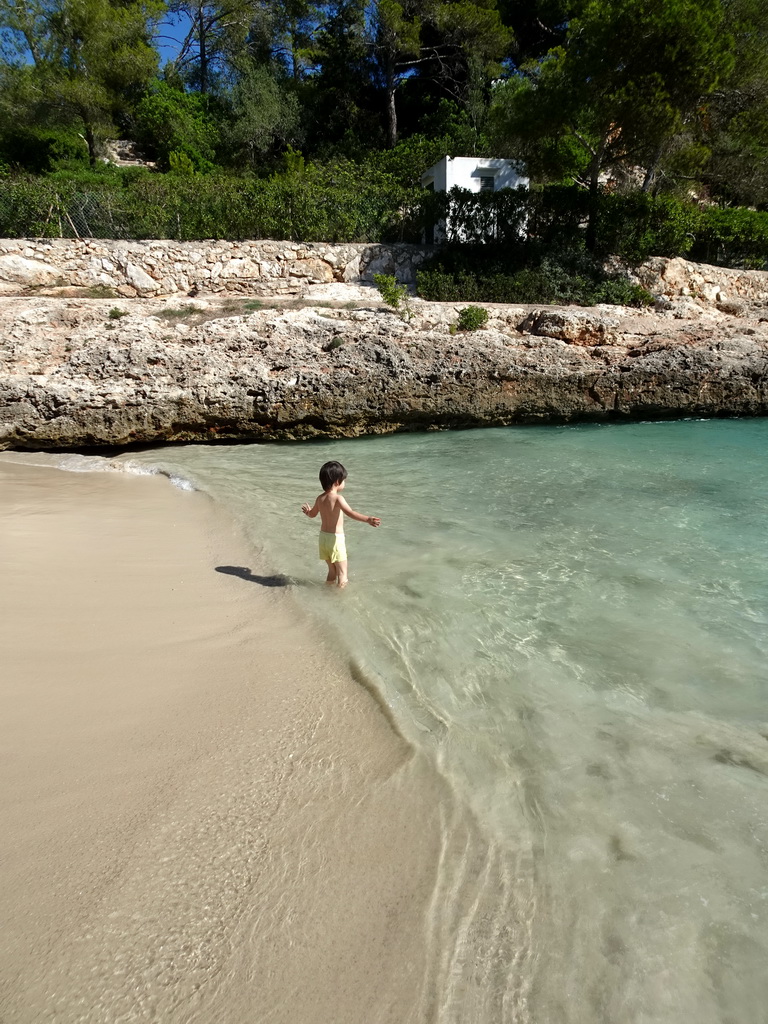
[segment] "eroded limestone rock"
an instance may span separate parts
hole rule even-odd
[[[765,415],[768,410],[768,324],[714,312],[715,319],[680,320],[672,314],[604,307],[593,310],[492,306],[487,330],[450,334],[461,305],[415,302],[411,325],[373,302],[354,306],[249,309],[245,300],[221,299],[129,299],[116,306],[115,300],[32,298],[0,299],[0,446],[56,449],[197,440],[261,440],[351,436],[400,430],[638,417],[726,415]],[[516,329],[529,320],[539,333]]]
[[[532,334],[561,340],[573,345],[590,346],[609,345],[615,343],[619,321],[616,317],[579,310],[547,309],[537,309],[528,315],[520,325],[520,330]]]
[[[26,258],[17,252],[0,254],[0,280],[27,288],[54,284],[58,282],[61,275],[59,270],[54,265],[35,259]]]

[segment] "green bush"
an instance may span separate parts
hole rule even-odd
[[[103,171],[40,177],[11,175],[0,177],[0,237],[75,236],[124,239],[172,238],[177,240],[271,238],[305,241],[349,242],[418,239],[418,217],[410,212],[419,205],[409,193],[389,183],[362,183],[349,168],[310,168],[304,175],[277,175],[268,179],[232,176],[225,173],[189,176],[181,174],[133,173],[112,168]]]
[[[417,275],[417,292],[420,297],[432,301],[482,301],[498,303],[553,304],[571,304],[588,306],[602,303],[640,307],[650,305],[654,297],[640,287],[620,278],[597,282],[589,282],[577,277],[561,276],[556,281],[540,267],[522,270],[510,275],[497,274],[487,278],[463,274],[454,276],[440,271],[420,271]]]
[[[23,168],[30,173],[45,173],[64,166],[88,168],[88,151],[83,139],[74,127],[64,126],[50,127],[6,120],[0,135],[0,159],[13,168]]]
[[[678,257],[688,254],[696,239],[702,223],[702,211],[694,204],[666,195],[655,196],[640,191],[623,194],[601,194],[598,213],[597,250],[601,255],[618,255],[631,264],[637,264],[652,256]]]
[[[742,267],[750,269],[768,269],[768,213],[742,208],[719,208],[711,207],[702,212],[702,221],[690,257],[698,261],[731,267]]]
[[[459,311],[457,325],[457,330],[470,332],[480,329],[487,323],[489,316],[488,310],[483,307],[472,306],[463,308]]]
[[[173,153],[177,164],[181,155],[189,162],[194,170],[203,172],[212,171],[219,137],[219,130],[209,108],[209,97],[193,92],[188,92],[175,88],[167,82],[159,82],[154,90],[143,98],[137,106],[135,116],[135,128],[137,139],[158,161],[163,170],[173,169],[172,162]]]
[[[429,301],[568,304],[589,305],[604,303],[638,306],[648,305],[653,301],[652,296],[623,277],[606,273],[601,263],[581,249],[552,252],[544,256],[539,253],[532,257],[532,266],[519,265],[525,258],[525,251],[512,252],[505,258],[504,253],[490,249],[482,253],[471,247],[448,248],[428,263],[417,273],[417,294]]]
[[[381,295],[383,302],[399,313],[404,320],[409,321],[413,316],[408,300],[408,287],[402,284],[398,284],[394,275],[374,274],[374,282]]]
[[[169,153],[168,160],[168,166],[169,172],[178,176],[187,177],[194,177],[196,173],[195,166],[190,157],[184,152],[174,150]]]

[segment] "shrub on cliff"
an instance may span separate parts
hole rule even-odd
[[[488,310],[483,307],[473,306],[463,308],[459,311],[456,329],[462,332],[470,332],[478,330],[485,326],[489,318]]]
[[[703,212],[697,205],[670,195],[655,196],[635,190],[629,193],[606,193],[601,198],[596,252],[604,256],[616,255],[636,265],[651,256],[684,257],[691,248],[702,226]]]
[[[156,174],[142,168],[102,167],[43,176],[0,174],[0,237],[85,237],[127,239],[286,239],[311,242],[421,241],[423,227],[448,216],[449,238],[475,241],[472,257],[462,266],[425,266],[422,284],[433,297],[449,288],[448,299],[496,301],[491,294],[534,294],[536,298],[511,301],[543,301],[541,294],[557,295],[552,301],[582,301],[569,296],[591,292],[608,282],[591,268],[584,250],[585,192],[577,188],[560,186],[475,194],[459,190],[446,194],[408,188],[385,169],[372,167],[367,175],[352,161],[337,161],[323,165],[296,161],[283,173],[267,178],[226,174]],[[637,193],[601,195],[595,256],[615,255],[632,264],[651,256],[681,256],[726,266],[763,268],[768,258],[768,213],[738,208],[703,208],[671,196]],[[429,276],[437,269],[465,282],[459,291],[448,282]],[[466,275],[486,281],[480,294],[469,294]],[[525,270],[513,284],[496,278],[510,278]],[[183,158],[187,171],[194,170],[192,159]]]
[[[409,295],[407,285],[399,284],[393,275],[374,274],[374,282],[384,303],[396,311],[408,323],[414,316],[409,302]]]

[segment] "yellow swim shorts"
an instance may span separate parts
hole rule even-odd
[[[321,560],[328,561],[333,563],[347,560],[345,537],[343,533],[329,533],[321,531],[319,535],[319,556]]]

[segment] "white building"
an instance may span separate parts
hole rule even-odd
[[[474,192],[497,191],[503,188],[512,188],[529,185],[529,179],[523,175],[520,165],[513,161],[505,159],[446,156],[421,176],[421,185],[436,191],[449,191],[456,186]]]
[[[474,193],[497,191],[506,188],[528,187],[529,178],[524,175],[522,166],[513,160],[496,158],[445,156],[421,176],[421,185],[432,191],[449,191],[455,187],[462,188]],[[446,225],[438,222],[432,229],[427,231],[425,241],[429,244],[446,238]]]

